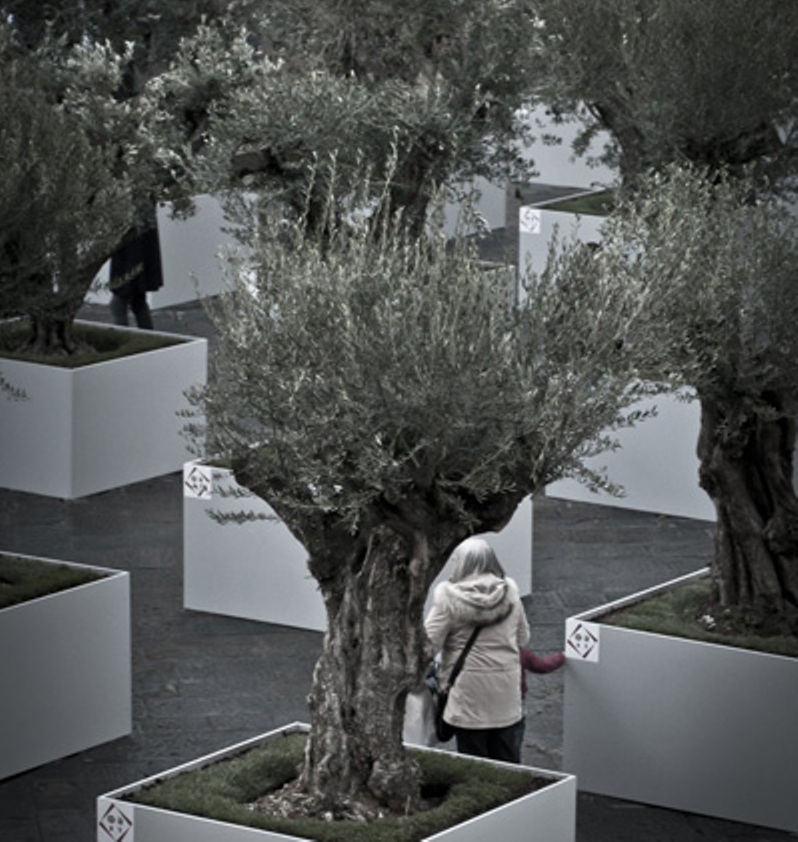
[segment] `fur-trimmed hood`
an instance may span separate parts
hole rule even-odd
[[[434,599],[444,610],[448,611],[455,624],[472,625],[485,625],[494,623],[502,619],[509,613],[513,605],[520,599],[515,582],[509,578],[501,578],[492,574],[482,574],[453,583],[447,580],[439,584],[435,590]]]

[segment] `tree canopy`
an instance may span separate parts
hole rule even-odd
[[[404,696],[420,679],[429,658],[421,619],[426,593],[454,546],[470,534],[501,529],[524,497],[561,475],[584,476],[579,458],[611,445],[602,430],[628,421],[642,388],[631,385],[653,342],[626,347],[621,339],[633,331],[646,302],[639,285],[596,276],[591,250],[572,243],[553,255],[548,272],[528,279],[520,303],[516,303],[514,271],[486,271],[467,242],[448,243],[438,217],[420,239],[402,214],[376,214],[369,180],[344,203],[328,173],[325,236],[320,239],[304,217],[290,222],[276,206],[258,221],[251,262],[232,269],[233,290],[214,309],[218,344],[207,386],[196,398],[207,420],[208,446],[214,454],[230,459],[239,482],[269,503],[308,550],[310,571],[319,584],[328,614],[328,628],[310,699],[314,723],[298,792],[302,811],[310,805],[338,814],[351,799],[376,798],[382,805],[416,805],[419,779],[401,744]],[[384,177],[377,181],[389,196],[391,183]]]
[[[712,169],[742,169],[755,162],[773,180],[794,172],[797,134],[798,73],[794,57],[798,52],[798,5],[774,0],[752,3],[745,0],[584,0],[533,0],[531,6],[540,21],[541,58],[550,72],[540,78],[539,94],[566,113],[584,107],[591,121],[583,144],[596,129],[609,129],[616,143],[611,155],[626,181],[651,168],[679,159]]]
[[[644,284],[651,306],[647,312],[656,328],[649,333],[659,350],[658,374],[694,388],[703,408],[698,448],[701,484],[716,504],[718,521],[713,569],[717,604],[740,613],[743,621],[761,629],[793,631],[798,627],[798,503],[793,488],[795,421],[798,410],[798,339],[794,327],[798,314],[798,247],[793,206],[776,196],[757,192],[754,181],[728,177],[709,179],[705,170],[674,165],[641,181],[637,192],[624,200],[605,226],[596,262],[602,275]]]
[[[127,114],[112,94],[121,74],[119,57],[110,50],[81,44],[64,51],[43,46],[31,52],[19,49],[8,30],[0,25],[0,154],[5,166],[0,188],[0,315],[8,316],[29,315],[34,322],[33,346],[44,353],[53,347],[70,348],[71,342],[67,326],[82,302],[89,283],[123,235],[133,217],[133,191],[127,171],[119,166],[120,145],[130,132],[126,126]]]

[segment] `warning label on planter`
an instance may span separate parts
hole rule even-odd
[[[213,488],[213,472],[211,467],[194,464],[184,465],[183,477],[184,497],[203,499],[211,499]]]
[[[599,659],[600,643],[600,629],[598,625],[580,620],[571,618],[566,621],[566,640],[565,651],[567,658],[597,663]]]
[[[541,211],[531,206],[522,206],[519,210],[519,227],[520,233],[529,234],[540,234],[541,226]]]
[[[134,830],[133,817],[120,804],[100,799],[99,819],[98,828],[98,842],[109,840],[113,842],[134,842]]]

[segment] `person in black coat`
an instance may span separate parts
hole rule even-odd
[[[109,284],[112,295],[110,307],[114,322],[118,325],[128,325],[128,310],[132,311],[138,327],[144,329],[153,329],[152,317],[147,299],[147,293],[159,289],[163,284],[159,237],[157,224],[155,220],[150,227],[133,229],[124,239],[121,246],[111,257]]]

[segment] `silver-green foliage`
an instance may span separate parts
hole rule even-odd
[[[69,318],[79,307],[93,277],[123,234],[132,214],[129,180],[119,172],[120,141],[110,138],[114,125],[120,126],[120,107],[114,102],[112,90],[119,76],[119,58],[102,46],[83,45],[62,51],[46,46],[32,53],[20,51],[8,32],[0,30],[0,158],[3,162],[3,177],[0,181],[0,310],[3,315],[29,315],[39,318]]]
[[[610,445],[602,430],[625,420],[624,411],[641,392],[633,382],[640,358],[622,345],[646,304],[637,285],[596,276],[592,254],[577,244],[564,245],[541,277],[529,277],[520,304],[511,293],[515,271],[485,272],[467,242],[448,243],[438,219],[422,239],[408,237],[400,215],[375,228],[356,200],[349,209],[335,206],[324,238],[275,212],[255,233],[253,264],[233,269],[234,292],[224,297],[216,317],[219,341],[209,384],[200,401],[207,413],[211,450],[231,456],[289,523],[302,533],[325,512],[355,531],[388,515],[416,524],[444,519],[490,529],[490,505],[500,499],[518,501],[559,476],[573,475],[596,482],[580,465],[581,457]]]
[[[751,181],[709,176],[705,169],[674,165],[642,181],[640,189],[620,203],[619,212],[605,226],[602,250],[598,256],[602,276],[625,277],[632,283],[642,283],[650,291],[650,316],[660,327],[649,334],[658,342],[661,372],[695,388],[703,399],[743,403],[749,409],[770,414],[774,408],[767,395],[780,394],[787,415],[794,414],[798,397],[798,336],[794,328],[798,315],[798,239],[795,235],[795,209],[777,197],[757,192]]]
[[[750,181],[708,175],[706,170],[673,166],[645,180],[607,227],[599,262],[603,276],[643,283],[649,292],[654,330],[648,332],[658,350],[660,373],[695,390],[701,405],[701,423],[697,443],[700,485],[712,499],[718,516],[712,564],[715,602],[753,616],[752,623],[779,631],[798,628],[798,501],[794,487],[795,421],[798,410],[798,343],[795,326],[798,315],[798,240],[795,233],[795,208],[776,196],[758,194]]]

